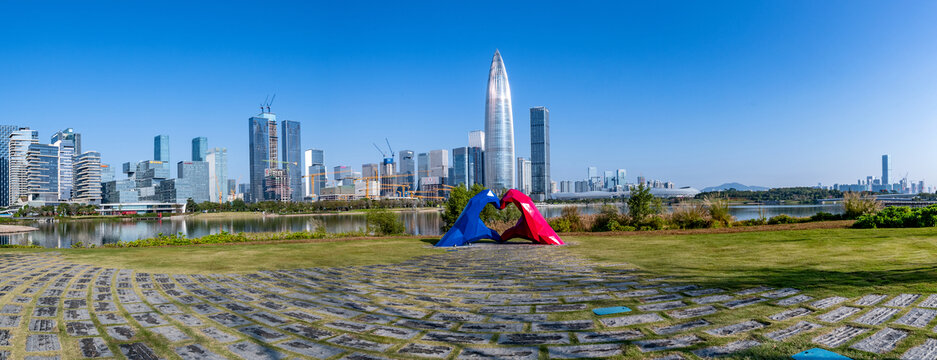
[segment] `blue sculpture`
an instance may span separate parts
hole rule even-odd
[[[502,240],[499,233],[487,227],[480,218],[480,213],[488,204],[492,204],[497,209],[500,204],[500,200],[491,190],[487,189],[471,198],[454,224],[444,236],[434,245],[437,247],[462,246],[481,239],[492,239],[498,241]]]

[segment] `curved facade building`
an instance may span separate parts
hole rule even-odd
[[[486,99],[485,124],[485,186],[496,191],[514,188],[514,163],[515,159],[513,121],[510,87],[505,67],[500,52],[496,50],[491,62]]]

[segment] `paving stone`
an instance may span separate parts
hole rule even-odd
[[[158,314],[154,312],[149,313],[131,314],[131,317],[135,319],[141,326],[146,327],[150,327],[166,325],[169,323]]]
[[[23,307],[19,305],[15,305],[9,304],[8,305],[4,305],[0,310],[0,314],[18,314],[22,312],[23,308]]]
[[[56,317],[57,313],[57,307],[34,307],[33,317]],[[7,316],[0,316],[0,318],[5,317],[9,317]]]
[[[644,336],[639,329],[627,329],[625,330],[595,332],[578,332],[574,333],[580,343],[612,342],[623,342],[640,338]]]
[[[259,312],[247,315],[247,317],[266,325],[274,326],[278,326],[289,322],[289,320],[285,318],[266,312]]]
[[[769,299],[758,297],[751,297],[749,298],[740,299],[726,302],[722,305],[730,309],[736,309],[742,307],[748,306],[763,302]]]
[[[0,330],[0,346],[12,346],[11,342],[12,334],[10,330],[7,330],[3,329],[5,330]]]
[[[361,353],[352,353],[341,358],[340,360],[390,360],[388,358],[369,354]]]
[[[632,342],[639,347],[640,351],[645,352],[669,350],[688,347],[704,342],[704,339],[694,335],[684,335],[666,339],[642,340]]]
[[[327,330],[317,328],[301,324],[291,324],[281,327],[281,329],[291,333],[309,338],[316,340],[319,340],[334,336],[334,333]]]
[[[738,341],[732,342],[725,345],[708,347],[703,349],[693,351],[694,354],[702,358],[719,357],[726,356],[760,345],[761,343],[755,340],[740,340]]]
[[[909,312],[894,322],[896,324],[904,325],[912,327],[923,328],[927,326],[937,315],[937,310],[932,309],[912,308]]]
[[[103,313],[99,314],[95,314],[99,322],[105,325],[125,324],[128,323],[127,319],[121,316],[116,313]]]
[[[113,338],[120,341],[129,341],[135,336],[135,332],[132,327],[128,326],[112,326],[105,329],[106,333]]]
[[[278,347],[290,351],[301,354],[306,357],[321,359],[329,358],[345,352],[344,350],[334,347],[326,345],[314,343],[308,340],[294,339],[277,344]]]
[[[92,321],[78,321],[76,322],[66,322],[66,331],[69,336],[77,337],[90,336],[95,336],[100,334]]]
[[[884,306],[897,307],[904,307],[908,306],[917,300],[921,295],[917,294],[901,294],[883,304]]]
[[[891,351],[895,349],[896,345],[908,335],[907,331],[890,328],[885,328],[872,335],[852,345],[851,348],[872,353],[883,354]]]
[[[832,323],[836,323],[842,321],[851,316],[861,311],[860,308],[845,306],[843,306],[838,308],[824,314],[817,316],[817,319],[824,322]]]
[[[717,312],[717,310],[714,306],[706,305],[708,306],[697,307],[678,310],[667,312],[667,316],[668,315],[674,318],[680,319],[684,319],[702,316],[713,314]]]
[[[705,289],[701,289],[685,291],[683,293],[689,296],[694,297],[715,294],[725,292],[725,289],[715,288],[709,288]]]
[[[150,328],[149,330],[162,336],[170,342],[177,342],[184,341],[192,339],[191,338],[175,326],[163,326]]]
[[[436,313],[429,318],[430,320],[434,320],[450,322],[479,322],[485,319],[484,315],[465,313]]]
[[[847,325],[835,329],[830,332],[813,339],[813,342],[825,346],[829,348],[833,348],[841,346],[855,337],[869,331],[869,329]]]
[[[867,325],[880,325],[888,320],[900,311],[899,309],[878,307],[872,309],[853,321],[854,322]]]
[[[556,358],[567,359],[576,358],[595,358],[616,356],[622,353],[622,349],[620,344],[597,344],[595,345],[561,346],[552,346],[547,348],[549,358]]]
[[[902,356],[900,360],[933,360],[937,359],[937,339],[931,338],[927,338],[925,343],[907,350]]]
[[[228,327],[235,327],[244,325],[251,324],[251,322],[239,316],[229,313],[220,313],[207,316],[208,318]]]
[[[765,292],[771,290],[775,289],[774,288],[765,286],[760,286],[758,287],[757,287],[741,290],[735,293],[737,295],[742,296],[753,295],[759,293]]]
[[[764,327],[764,324],[753,320],[743,322],[734,324],[716,328],[704,331],[705,333],[716,336],[731,336],[757,329]]]
[[[675,293],[667,294],[646,297],[639,299],[641,302],[648,303],[667,301],[679,300],[684,298],[683,296]]]
[[[64,310],[63,316],[65,320],[90,320],[91,316],[88,310],[84,309],[79,309],[75,310]]]
[[[789,306],[802,303],[813,299],[813,297],[801,294],[791,297],[779,300],[775,302],[776,305],[785,306]]]
[[[777,341],[781,341],[790,337],[796,335],[814,330],[823,326],[821,325],[805,321],[801,321],[796,324],[787,328],[779,330],[765,334],[767,338]]]
[[[535,323],[531,324],[531,331],[535,332],[556,331],[571,331],[588,330],[594,327],[593,321],[589,320],[570,320],[566,321],[545,322]]]
[[[691,301],[698,304],[708,304],[727,301],[734,299],[734,297],[730,295],[711,295],[713,296],[708,296],[692,299]]]
[[[804,308],[793,308],[795,309],[790,309],[779,313],[768,316],[769,319],[777,321],[782,321],[797,317],[806,315],[811,313],[814,311]]]
[[[937,294],[932,294],[925,298],[919,305],[918,303],[918,307],[927,308],[937,308]]]
[[[288,337],[287,335],[266,327],[258,325],[253,325],[240,328],[237,330],[242,333],[259,340],[265,342],[274,342],[282,340]]]
[[[88,358],[113,357],[114,355],[108,347],[103,338],[97,337],[92,338],[84,338],[78,340],[78,344],[79,350],[83,357]]]
[[[29,321],[28,330],[31,332],[52,332],[57,331],[56,326],[56,320],[50,319],[33,319]]]
[[[508,334],[501,334],[498,339],[498,343],[504,345],[532,345],[555,344],[568,344],[570,341],[568,333],[510,333]]]
[[[369,351],[382,352],[391,347],[391,344],[380,343],[363,339],[348,334],[344,334],[326,341],[337,345]]]
[[[511,347],[507,348],[464,348],[456,359],[463,360],[537,360],[539,356],[539,349],[535,347]]]
[[[459,327],[459,331],[474,332],[519,332],[523,330],[525,324],[517,323],[465,323]]]
[[[668,335],[672,334],[686,331],[702,327],[711,325],[711,323],[704,319],[698,319],[692,321],[661,327],[657,327],[651,328],[651,331],[659,335]]]
[[[322,318],[318,316],[310,314],[306,312],[300,311],[286,311],[281,314],[303,321],[308,322],[315,322],[321,320]]]
[[[763,294],[760,296],[774,299],[786,297],[794,295],[800,292],[799,290],[791,288],[784,288],[772,291]]]
[[[666,320],[658,314],[654,313],[650,313],[648,314],[633,315],[610,318],[603,318],[599,320],[603,325],[609,327],[618,327],[649,323]]]
[[[818,309],[826,309],[832,307],[848,300],[846,297],[833,296],[815,301],[809,304],[809,306]]]
[[[394,323],[397,325],[405,327],[418,329],[429,330],[447,330],[452,328],[456,324],[445,322],[433,321],[419,320],[405,319]]]
[[[536,312],[542,313],[561,312],[575,311],[584,310],[587,308],[587,304],[559,304],[555,305],[536,305]]]
[[[184,360],[226,360],[226,358],[217,354],[198,344],[193,344],[176,348],[174,352]],[[120,345],[122,351],[126,357],[125,347],[128,351],[132,351],[136,354],[147,354],[146,356],[153,354],[152,359],[157,359],[154,352],[145,345],[141,343]],[[145,357],[143,358],[150,359],[149,357]]]
[[[546,314],[496,314],[489,317],[489,321],[494,322],[526,322],[547,321],[548,317]]]
[[[55,334],[36,334],[27,336],[26,345],[26,352],[36,352],[59,351],[61,348],[58,336]]]
[[[640,311],[649,312],[659,311],[663,311],[675,309],[687,306],[687,304],[681,301],[672,301],[668,302],[663,302],[651,304],[636,306]]]
[[[169,317],[175,320],[180,322],[184,325],[188,327],[195,327],[202,326],[203,322],[198,318],[194,316],[187,314],[178,314],[176,315],[170,315]]]
[[[684,360],[688,359],[679,354],[669,354],[671,355],[666,355],[662,357],[649,358],[651,359],[649,360]]]
[[[445,358],[452,352],[453,348],[448,346],[438,345],[430,345],[415,343],[411,343],[398,350],[397,353],[407,355],[420,357],[441,358]]]
[[[645,290],[636,290],[632,291],[615,293],[615,296],[622,298],[639,297],[643,297],[660,294],[658,290],[650,289]]]

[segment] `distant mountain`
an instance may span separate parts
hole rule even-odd
[[[734,189],[742,191],[762,191],[769,190],[769,187],[755,186],[749,186],[734,182],[732,183],[727,183],[720,185],[711,187],[707,187],[701,190],[701,192],[721,191],[735,188]]]

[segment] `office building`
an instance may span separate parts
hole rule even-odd
[[[626,170],[624,169],[617,169],[616,172],[616,182],[615,180],[616,186],[621,186],[623,190],[626,185],[627,185],[626,174]]]
[[[615,173],[614,171],[605,170],[604,173],[603,179],[604,183],[603,186],[605,189],[609,189],[614,190],[616,185],[615,180],[616,182],[616,178]]]
[[[564,193],[568,193],[573,191],[572,181],[566,180],[560,181],[559,192]]]
[[[276,121],[276,115],[268,111],[249,118],[249,177],[250,189],[245,195],[245,201],[252,202],[264,201],[265,187],[264,183],[266,176],[267,170],[277,168],[277,161],[278,161],[276,149],[277,144]]]
[[[468,137],[468,147],[475,147],[483,149],[485,148],[485,132],[481,130],[477,130],[469,132]]]
[[[102,183],[115,180],[116,176],[114,169],[111,165],[102,163],[100,167],[102,168],[100,172],[101,176],[101,181]]]
[[[517,189],[526,194],[530,194],[532,186],[531,165],[531,161],[522,157],[518,157],[517,160],[517,167],[516,165],[517,173],[516,179],[517,183]]]
[[[889,156],[887,155],[882,155],[882,174],[881,181],[883,185],[890,185],[889,172]]]
[[[510,86],[504,63],[500,53],[496,50],[491,63],[486,98],[485,121],[485,167],[486,185],[496,192],[503,190],[514,188],[514,165],[515,161],[513,121]]]
[[[155,187],[155,192],[159,201],[166,203],[186,203],[188,199],[192,199],[194,202],[199,203],[210,201],[209,192],[209,163],[202,161],[179,161],[177,165],[178,178],[160,181]]]
[[[9,194],[8,202],[10,205],[28,202],[27,161],[29,145],[38,143],[38,131],[24,128],[12,132],[7,140],[9,150],[7,154],[9,173],[9,187],[7,190]]]
[[[397,174],[402,176],[396,177],[400,185],[401,192],[409,193],[417,190],[416,160],[414,151],[408,150],[403,150],[398,152],[398,161]]]
[[[461,147],[453,149],[452,178],[448,181],[453,186],[464,184],[467,189],[476,184],[484,184],[484,151],[479,147]]]
[[[418,168],[417,173],[417,178],[420,179],[430,176],[429,173],[429,153],[419,153],[417,156],[417,164]],[[424,190],[420,181],[418,185],[419,190]]]
[[[265,186],[265,199],[272,201],[289,201],[292,193],[290,188],[289,179],[286,169],[266,169]]]
[[[55,133],[51,138],[51,143],[54,144],[61,140],[70,140],[74,146],[76,156],[82,154],[81,138],[81,134],[75,132],[73,128],[66,128],[68,129],[61,130]]]
[[[34,143],[28,146],[27,155],[27,195],[29,201],[52,202],[58,202],[59,198],[59,190],[58,181],[59,173],[58,169],[59,161],[59,147],[51,145]]]
[[[51,145],[55,146],[59,148],[58,165],[58,182],[59,200],[66,201],[71,199],[74,185],[74,163],[76,154],[74,140],[61,136],[53,136]]]
[[[336,183],[340,183],[343,179],[348,178],[352,178],[353,176],[351,168],[347,166],[342,165],[338,166],[333,166],[333,179]]]
[[[225,198],[229,201],[233,201],[235,198],[236,193],[237,195],[237,188],[236,179],[230,179],[230,177],[227,181],[227,186],[225,192]]]
[[[207,137],[197,137],[192,139],[192,152],[191,161],[206,161],[207,151],[208,153],[207,142]]]
[[[74,166],[75,175],[73,200],[77,202],[89,204],[100,204],[102,199],[102,179],[101,174],[102,166],[100,153],[93,151],[88,151],[77,156]]]
[[[323,150],[315,149],[307,149],[305,155],[307,161],[305,165],[310,176],[305,178],[308,182],[307,196],[318,199],[321,189],[326,186],[327,178],[327,171],[324,164],[324,154]]]
[[[10,200],[11,196],[10,191],[10,175],[9,160],[10,153],[9,142],[11,134],[20,128],[14,125],[0,125],[0,206],[5,206],[10,205]]]
[[[532,200],[543,201],[551,197],[550,152],[549,110],[544,107],[534,107],[530,109],[531,153],[531,170],[530,175],[532,179],[530,192]]]
[[[205,160],[208,164],[208,169],[209,201],[216,202],[225,202],[229,193],[228,189],[227,158],[227,150],[224,148],[213,148],[205,155]]]
[[[154,155],[153,160],[165,162],[168,164],[170,160],[170,154],[169,135],[158,135],[154,137]]]
[[[280,141],[282,145],[281,158],[281,163],[288,179],[290,190],[290,195],[287,201],[302,201],[303,197],[303,181],[302,175],[303,163],[301,145],[301,127],[298,121],[285,120],[281,122],[281,133]]]
[[[429,154],[429,176],[434,177],[446,178],[448,176],[449,158],[448,150],[441,149],[439,150],[432,150]]]
[[[380,165],[376,163],[370,163],[366,164],[362,164],[362,169],[361,171],[363,179],[372,180],[378,180],[380,173]]]

